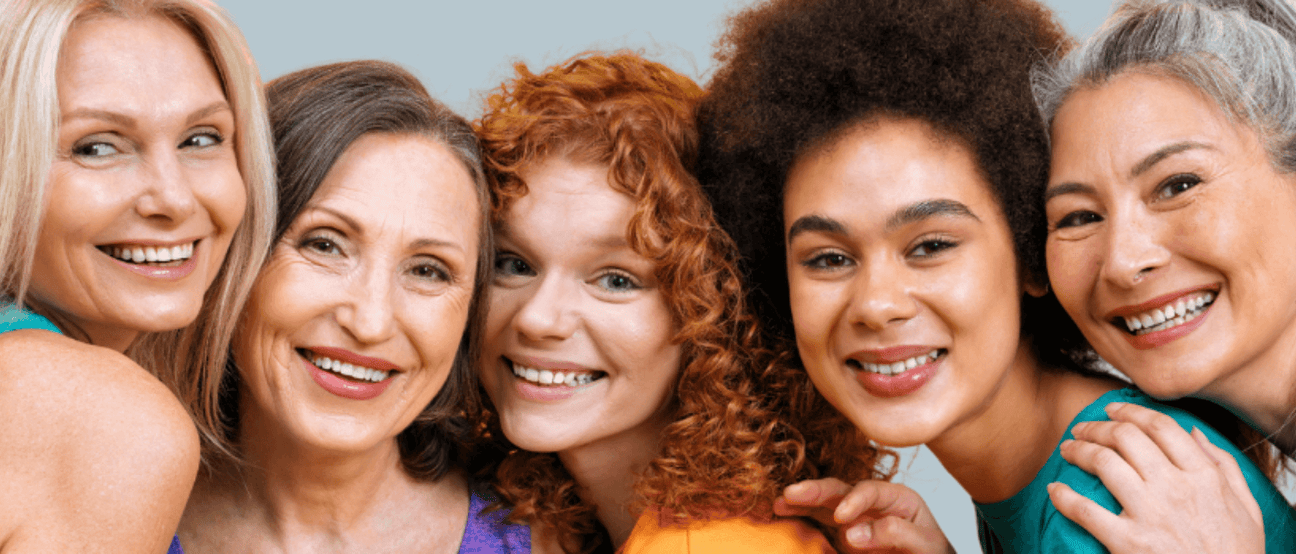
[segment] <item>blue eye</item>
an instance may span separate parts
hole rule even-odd
[[[632,276],[619,272],[609,272],[597,278],[596,283],[601,287],[607,290],[615,292],[626,292],[640,289],[641,287]]]
[[[509,253],[501,252],[496,254],[495,261],[495,268],[497,275],[502,276],[527,275],[533,275],[534,271],[527,262],[515,255]]]

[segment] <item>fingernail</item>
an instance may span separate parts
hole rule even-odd
[[[1074,435],[1082,432],[1089,427],[1090,423],[1088,422],[1082,422],[1075,425],[1072,429],[1072,434]]]
[[[806,486],[804,483],[799,482],[786,487],[785,493],[798,493],[804,490]]]
[[[1052,494],[1055,489],[1057,488],[1058,484],[1057,482],[1053,482],[1046,485],[1046,489],[1050,495],[1051,494]]]
[[[846,536],[847,541],[854,546],[859,547],[867,546],[871,538],[871,529],[865,525],[858,525],[848,530]]]
[[[1066,439],[1060,444],[1060,448],[1063,449],[1068,449],[1070,446],[1074,441],[1071,439]]]
[[[1104,411],[1110,416],[1112,414],[1116,411],[1125,406],[1126,403],[1122,402],[1113,402],[1104,407]]]

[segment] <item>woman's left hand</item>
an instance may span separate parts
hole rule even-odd
[[[1050,498],[1059,512],[1085,529],[1115,554],[1164,552],[1263,553],[1265,546],[1263,516],[1233,456],[1213,445],[1198,428],[1189,435],[1170,416],[1136,405],[1115,402],[1106,408],[1111,421],[1080,423],[1073,430],[1076,440],[1065,441],[1060,451],[1065,459],[1099,478],[1124,509],[1118,516],[1059,482],[1049,485]]]
[[[838,551],[851,554],[878,552],[918,554],[950,554],[954,551],[926,504],[916,492],[904,485],[876,480],[861,481],[852,487],[836,478],[803,481],[786,487],[782,496],[775,500],[775,515],[812,517],[833,531]]]

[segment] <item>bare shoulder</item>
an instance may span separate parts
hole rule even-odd
[[[0,543],[6,553],[47,550],[56,545],[60,551],[77,544],[84,551],[164,551],[177,522],[197,470],[199,450],[197,433],[185,409],[163,384],[124,355],[41,330],[24,330],[0,334],[0,416],[7,424],[0,428],[0,461],[11,478],[0,484]]]

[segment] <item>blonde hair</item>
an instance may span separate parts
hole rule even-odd
[[[126,352],[170,388],[191,413],[203,439],[204,454],[219,449],[218,395],[234,325],[270,245],[275,205],[273,150],[260,77],[242,35],[227,14],[209,0],[6,0],[0,10],[0,186],[0,291],[22,305],[29,285],[39,228],[44,212],[44,195],[56,147],[60,120],[56,76],[59,55],[70,25],[89,17],[166,18],[193,33],[215,66],[236,121],[235,150],[247,193],[247,207],[227,253],[225,263],[206,294],[196,322],[182,329],[142,335]]]

